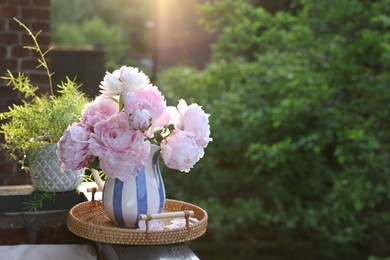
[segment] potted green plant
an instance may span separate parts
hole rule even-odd
[[[23,23],[15,19],[22,27],[24,27],[33,40],[34,45],[23,47],[37,52],[39,56],[37,68],[43,67],[47,74],[50,88],[50,93],[44,94],[39,94],[38,90],[39,88],[31,84],[29,78],[22,73],[15,75],[8,69],[7,76],[0,77],[8,81],[8,86],[12,85],[14,90],[18,91],[25,97],[21,105],[13,104],[8,111],[0,113],[0,119],[3,123],[0,126],[0,133],[4,134],[5,139],[5,143],[1,144],[1,148],[8,152],[11,159],[19,160],[22,168],[30,173],[32,184],[37,190],[49,192],[54,192],[72,190],[76,188],[82,181],[82,177],[83,171],[72,171],[67,169],[61,168],[61,163],[57,157],[57,143],[66,128],[73,122],[79,118],[83,107],[89,101],[79,89],[80,85],[77,85],[74,80],[68,79],[58,86],[58,94],[54,95],[51,76],[52,76],[45,57],[50,50],[43,52],[40,47],[38,42],[37,37],[40,32],[34,35]]]

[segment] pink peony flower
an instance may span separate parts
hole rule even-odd
[[[144,137],[141,131],[135,131],[130,128],[127,114],[123,112],[111,116],[110,118],[97,123],[89,140],[89,147],[92,154],[99,157],[101,169],[110,177],[117,178],[123,181],[131,177],[137,175],[138,171],[144,164],[150,152],[150,143],[144,141]]]
[[[146,131],[151,125],[152,117],[149,111],[145,109],[136,109],[130,114],[129,115],[129,124],[132,129],[137,130]]]
[[[210,137],[210,132],[209,119],[208,121],[209,114],[206,114],[200,106],[196,104],[191,104],[188,106],[182,98],[179,102],[178,106],[179,120],[176,122],[175,127],[181,130],[191,132],[194,134],[194,138],[197,144],[198,145],[204,148],[207,147],[208,143],[213,140]]]
[[[95,124],[101,121],[106,119],[119,112],[119,104],[116,102],[110,99],[98,97],[93,101],[87,104],[82,112],[81,121],[82,124],[90,128],[92,130],[95,125]]]
[[[177,108],[173,106],[167,106],[165,110],[160,116],[157,120],[155,120],[153,124],[161,127],[165,125],[172,124],[176,124],[179,116]]]
[[[143,87],[149,84],[150,82],[149,78],[141,71],[140,72],[138,68],[123,66],[120,69],[116,70],[112,73],[107,72],[100,86],[101,90],[100,91],[103,97],[110,98],[129,90],[135,90]]]
[[[84,127],[80,124],[74,124],[66,129],[63,134],[58,143],[57,155],[59,159],[63,162],[62,168],[66,167],[75,170],[81,169],[85,167],[91,163],[94,159],[88,148],[88,140],[91,133],[89,129]]]
[[[155,132],[160,130],[165,126],[170,125],[168,124],[173,124],[175,125],[177,119],[179,118],[177,108],[172,106],[167,106],[164,112],[157,119],[153,121],[151,126],[145,133],[146,136],[151,137],[153,136]]]
[[[164,97],[161,93],[156,86],[148,85],[147,87],[133,91],[129,91],[123,94],[124,110],[129,114],[133,113],[134,110],[140,110],[145,109],[149,111],[152,117],[152,120],[156,120],[166,109],[166,102]]]
[[[152,85],[148,77],[137,68],[123,66],[111,73],[107,72],[100,86],[102,94],[92,102],[88,103],[83,110],[80,123],[67,129],[59,142],[58,157],[62,160],[64,165],[68,165],[74,168],[80,168],[88,166],[98,156],[101,169],[110,177],[119,179],[123,181],[138,174],[138,172],[144,165],[150,152],[150,145],[149,141],[160,145],[162,158],[168,167],[182,171],[188,172],[204,154],[204,149],[212,139],[210,137],[209,115],[204,112],[201,106],[194,104],[187,105],[184,100],[180,100],[177,107],[167,106],[165,98],[156,86]],[[119,96],[118,102],[111,100]]]
[[[186,172],[189,172],[192,167],[203,157],[204,151],[202,147],[198,146],[193,138],[193,133],[179,130],[174,132],[171,136],[161,142],[161,155],[166,165],[171,168]]]

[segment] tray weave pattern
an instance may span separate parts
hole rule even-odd
[[[201,236],[206,232],[208,216],[206,211],[195,205],[185,202],[167,199],[164,208],[163,212],[172,212],[188,210],[194,211],[194,216],[199,222],[191,224],[187,227],[170,229],[156,230],[151,230],[147,231],[133,228],[121,228],[116,226],[108,217],[104,211],[102,201],[95,201],[83,202],[76,205],[70,210],[68,217],[67,224],[70,231],[79,236],[92,240],[105,243],[115,244],[138,245],[160,245],[186,242],[197,238]]]

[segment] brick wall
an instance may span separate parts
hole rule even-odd
[[[37,64],[37,54],[22,48],[23,46],[32,44],[31,37],[27,35],[26,31],[12,18],[15,17],[24,23],[34,34],[42,30],[38,38],[40,45],[43,50],[47,49],[50,43],[50,0],[0,0],[0,75],[5,75],[7,69],[16,72],[20,71],[29,76],[32,84],[40,87],[41,92],[49,91],[49,85],[45,73],[42,69],[36,69]],[[28,175],[18,172],[19,167],[15,162],[7,161],[7,155],[0,151],[0,185],[12,185],[29,183],[29,179]],[[20,94],[12,90],[12,87],[7,87],[4,81],[0,79],[0,111],[6,111],[9,106],[15,103],[20,103],[21,98]],[[0,134],[0,143],[4,141],[4,137]]]

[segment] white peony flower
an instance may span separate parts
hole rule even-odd
[[[146,75],[141,71],[138,68],[123,66],[120,69],[116,70],[112,73],[107,72],[100,86],[101,90],[102,96],[106,98],[111,98],[126,91],[135,90],[142,88],[150,84],[150,81],[147,75]]]

